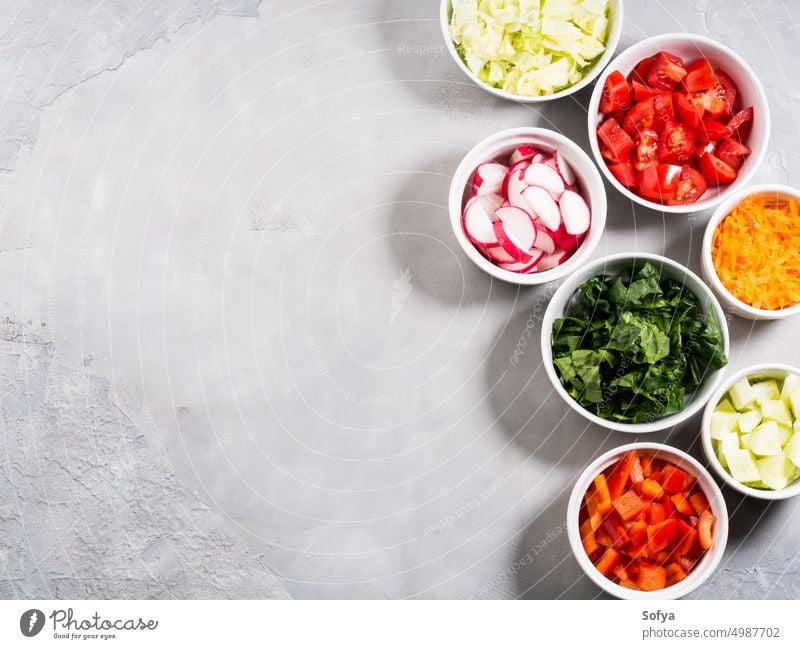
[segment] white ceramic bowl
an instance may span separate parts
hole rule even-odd
[[[714,267],[711,254],[711,244],[714,233],[719,223],[738,205],[747,197],[752,195],[777,194],[788,196],[800,202],[800,191],[789,186],[773,184],[765,184],[743,188],[727,197],[718,207],[711,217],[705,231],[701,251],[702,272],[705,279],[726,309],[741,317],[753,320],[768,320],[779,319],[800,314],[800,303],[783,309],[771,310],[756,308],[736,298],[724,285],[717,274]]]
[[[720,563],[725,550],[728,536],[728,513],[721,490],[707,470],[695,459],[682,451],[667,445],[651,443],[633,443],[616,448],[600,456],[585,469],[574,485],[567,507],[567,529],[570,545],[574,555],[584,572],[602,589],[615,597],[632,600],[677,599],[691,593],[708,579]],[[579,517],[582,500],[594,477],[617,461],[622,455],[631,450],[648,453],[675,464],[679,468],[696,477],[697,483],[707,497],[711,509],[716,518],[713,530],[713,544],[684,580],[658,591],[637,591],[617,585],[598,571],[587,555],[583,547],[579,530]]]
[[[563,277],[580,267],[589,257],[602,237],[605,226],[607,209],[605,189],[598,171],[589,156],[576,144],[564,136],[551,130],[533,127],[520,127],[499,132],[483,140],[467,153],[454,173],[449,194],[449,211],[451,223],[457,240],[468,257],[480,268],[494,277],[512,283],[523,285],[538,285]],[[462,209],[471,193],[472,176],[479,164],[491,160],[506,162],[509,155],[519,146],[531,142],[546,152],[558,149],[575,172],[578,188],[588,204],[592,214],[590,230],[577,250],[565,263],[551,270],[527,274],[505,270],[492,263],[481,254],[467,237],[462,228]]]
[[[754,72],[744,60],[732,50],[718,42],[702,36],[682,33],[672,33],[650,37],[628,48],[613,60],[597,80],[588,109],[588,124],[589,140],[595,160],[611,184],[624,195],[639,204],[665,213],[692,213],[713,207],[741,188],[746,186],[761,163],[766,152],[770,131],[770,118],[766,95],[762,85]],[[670,52],[684,59],[687,63],[702,56],[706,57],[715,68],[719,67],[726,71],[738,87],[742,107],[754,106],[754,124],[747,144],[752,151],[739,171],[737,179],[729,185],[717,187],[710,186],[701,199],[690,205],[667,206],[641,197],[623,186],[611,173],[599,150],[596,132],[599,122],[599,105],[606,79],[613,70],[620,70],[626,77],[639,61],[662,50]]]
[[[572,86],[551,95],[539,96],[526,96],[514,94],[493,87],[483,82],[469,69],[461,58],[451,37],[449,24],[452,13],[452,0],[442,0],[440,7],[440,23],[442,33],[447,49],[458,66],[476,85],[497,96],[507,99],[525,103],[534,103],[550,101],[570,95],[587,86],[597,77],[613,56],[619,41],[622,30],[623,20],[623,0],[610,0],[609,25],[605,51],[582,80]]]
[[[569,406],[588,420],[603,427],[627,433],[642,434],[668,429],[681,423],[700,410],[722,381],[724,368],[718,369],[707,375],[704,384],[688,397],[685,408],[677,413],[657,418],[653,422],[625,423],[601,418],[581,406],[563,387],[553,364],[551,337],[554,321],[563,316],[579,285],[593,276],[604,273],[613,274],[630,269],[635,261],[637,266],[648,261],[660,269],[663,275],[681,282],[698,298],[703,312],[713,311],[722,331],[725,355],[729,353],[729,336],[724,312],[713,294],[700,278],[687,268],[663,256],[641,253],[623,253],[602,258],[585,265],[565,281],[553,295],[543,317],[541,329],[542,362],[549,378],[556,391]]]
[[[781,500],[800,495],[800,479],[780,490],[772,490],[758,489],[744,485],[733,478],[731,474],[723,467],[714,451],[710,434],[710,422],[712,413],[719,402],[732,385],[744,377],[760,379],[784,379],[789,373],[800,374],[800,369],[781,364],[758,364],[741,370],[726,378],[724,382],[714,393],[709,400],[704,411],[701,426],[701,439],[704,451],[709,463],[720,478],[731,487],[739,492],[752,497],[764,500]]]

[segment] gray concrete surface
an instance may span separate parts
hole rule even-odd
[[[562,524],[573,479],[594,456],[631,438],[584,423],[552,393],[540,364],[538,319],[554,286],[520,290],[483,276],[460,252],[449,229],[445,204],[450,175],[467,148],[495,130],[530,123],[558,129],[586,147],[585,108],[590,92],[536,108],[499,101],[467,82],[441,46],[436,2],[355,0],[286,3],[216,0],[169,2],[2,3],[0,78],[5,94],[0,117],[0,297],[4,310],[0,333],[0,597],[72,597],[599,598],[571,556]],[[773,111],[773,138],[757,180],[798,183],[798,6],[788,2],[702,2],[684,3],[628,2],[621,48],[664,30],[703,32],[735,46],[763,78]],[[725,493],[733,515],[728,550],[719,572],[692,597],[796,598],[800,593],[798,503],[763,504]],[[610,190],[608,231],[595,256],[630,250],[664,252],[695,269],[706,214],[667,217],[633,206]],[[731,369],[770,359],[800,364],[800,321],[759,324],[733,319]],[[700,453],[696,417],[679,429],[649,436]]]

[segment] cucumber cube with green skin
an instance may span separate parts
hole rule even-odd
[[[762,414],[760,408],[756,407],[756,408],[744,412],[737,415],[738,419],[738,428],[741,433],[751,433],[762,421]]]
[[[749,450],[740,449],[735,451],[730,451],[727,457],[729,470],[733,478],[740,482],[745,483],[756,482],[761,480],[761,476],[752,454]]]
[[[727,399],[722,399],[717,405],[714,412],[736,412],[735,408],[732,406],[731,402]]]
[[[712,439],[721,440],[726,433],[736,433],[738,429],[737,427],[739,415],[735,413],[723,412],[716,411],[712,413],[710,421],[710,435]]]
[[[776,380],[765,380],[752,384],[751,388],[757,402],[760,403],[764,401],[781,399],[781,393]]]
[[[733,385],[729,390],[728,394],[736,410],[743,410],[755,401],[755,396],[748,380],[745,376]]]
[[[793,464],[800,469],[800,433],[796,432],[786,445],[784,449],[785,456],[788,457]]]
[[[783,401],[779,399],[773,400],[765,400],[760,402],[761,406],[761,411],[763,419],[768,421],[771,420],[783,425],[792,426],[793,419],[789,411]]]
[[[794,464],[782,455],[763,458],[756,460],[756,465],[761,477],[761,481],[768,487],[775,490],[780,490],[787,486],[792,480],[794,473]]]
[[[790,399],[790,395],[794,392],[800,389],[800,375],[794,374],[788,374],[784,380],[781,391],[781,398],[789,408],[791,406]],[[795,411],[794,413],[796,417],[800,417],[800,413]]]
[[[748,449],[757,455],[762,456],[781,455],[783,452],[780,442],[780,433],[777,422],[772,421],[765,421],[754,429],[748,441]]]

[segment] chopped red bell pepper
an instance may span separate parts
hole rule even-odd
[[[699,544],[703,550],[707,550],[712,546],[713,542],[712,529],[715,521],[715,517],[707,508],[701,515],[697,526]]]
[[[613,501],[613,506],[623,521],[629,521],[637,517],[648,506],[646,501],[642,500],[634,491],[627,491]]]
[[[687,498],[682,493],[672,494],[670,498],[678,512],[684,516],[690,516],[695,513],[691,504]]]
[[[640,483],[639,487],[643,495],[653,500],[660,500],[664,494],[664,488],[652,478],[646,478]]]
[[[683,489],[684,482],[686,474],[685,472],[671,465],[667,465],[664,470],[664,480],[662,484],[665,490],[671,494],[680,493]]]
[[[630,473],[637,456],[636,451],[630,451],[621,458],[612,470],[607,480],[609,490],[612,501],[620,496],[625,490]]]
[[[636,583],[641,590],[648,591],[660,590],[666,586],[666,570],[663,566],[639,563],[639,572]]]
[[[647,531],[648,539],[648,544],[651,552],[659,552],[672,543],[676,534],[676,520],[672,517],[658,524],[650,526]]]
[[[609,576],[614,567],[620,562],[621,554],[612,547],[609,547],[596,564],[596,568],[605,576]]]
[[[699,515],[706,511],[709,507],[708,501],[703,493],[699,492],[695,492],[689,496],[689,500],[695,512]]]

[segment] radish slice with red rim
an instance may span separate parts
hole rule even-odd
[[[557,150],[553,152],[552,159],[554,163],[556,171],[558,172],[564,181],[565,185],[570,186],[574,186],[576,182],[576,177],[574,172],[562,154]]]
[[[522,196],[528,207],[529,212],[540,219],[548,229],[554,231],[558,229],[561,222],[561,217],[558,205],[547,190],[539,186],[533,185],[523,190]]]
[[[530,185],[542,187],[548,191],[553,197],[557,199],[565,189],[565,184],[559,173],[552,167],[544,163],[533,163],[525,170],[523,180]]]
[[[485,247],[484,251],[490,262],[498,264],[507,263],[518,263],[512,256],[508,254],[502,246],[499,245],[491,247]]]
[[[556,250],[556,244],[553,237],[553,233],[548,229],[545,226],[536,224],[537,235],[536,240],[534,245],[536,249],[540,250],[544,253],[551,254]]]
[[[502,221],[498,221],[493,224],[495,235],[500,245],[507,254],[511,257],[513,261],[520,262],[526,262],[532,257],[527,250],[520,247],[513,241],[504,227]],[[501,208],[499,209],[516,209],[518,208]]]
[[[586,202],[581,195],[572,190],[566,190],[562,195],[559,201],[559,207],[564,224],[565,229],[568,234],[577,235],[583,234],[589,229],[590,225],[591,215],[590,210]]]
[[[480,195],[498,193],[502,192],[503,181],[508,171],[508,167],[499,163],[491,162],[480,164],[475,171],[473,181],[473,194]]]
[[[497,245],[498,241],[494,233],[493,222],[496,218],[496,211],[502,203],[502,197],[494,194],[479,196],[475,196],[469,199],[465,206],[462,216],[462,226],[465,233],[472,242],[479,245]]]
[[[527,161],[534,157],[539,152],[533,144],[523,144],[516,149],[511,155],[509,159],[509,164],[514,165],[521,161]]]
[[[574,252],[579,246],[583,239],[583,235],[573,235],[566,232],[563,221],[562,222],[561,227],[556,231],[552,233],[553,240],[557,246],[563,249],[568,253]]]
[[[511,205],[528,211],[528,207],[522,196],[522,192],[529,186],[522,180],[523,171],[519,170],[513,172],[507,184],[507,200]]]
[[[551,254],[545,254],[541,259],[537,265],[537,270],[541,272],[555,268],[565,262],[569,256],[564,250],[558,248]]]

